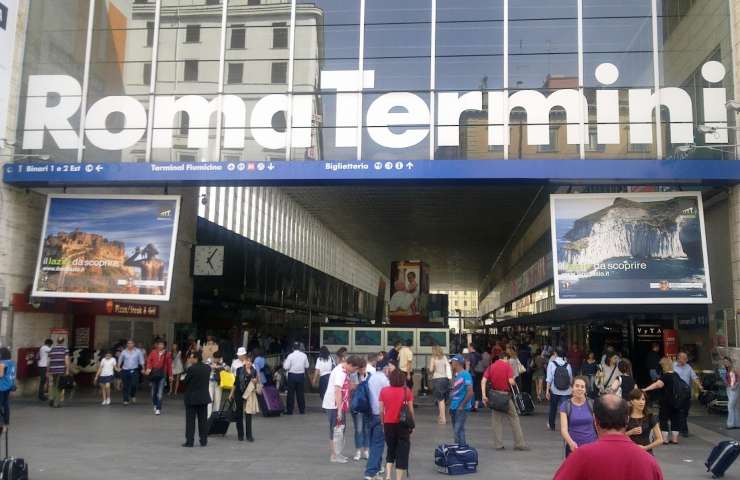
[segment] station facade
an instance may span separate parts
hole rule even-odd
[[[583,337],[635,345],[640,324],[684,331],[682,341],[702,352],[715,345],[738,346],[737,313],[740,309],[740,202],[736,121],[738,112],[737,0],[465,0],[32,0],[28,2],[2,0],[9,7],[5,31],[15,46],[4,57],[0,145],[5,177],[2,187],[0,277],[3,305],[2,337],[15,348],[38,345],[52,328],[87,331],[90,347],[105,347],[115,336],[160,335],[173,339],[180,334],[214,329],[238,342],[238,326],[262,322],[280,323],[288,331],[314,315],[323,320],[382,321],[375,307],[388,299],[389,272],[321,216],[281,185],[385,182],[409,189],[429,180],[460,184],[460,196],[469,182],[541,184],[542,188],[501,250],[493,252],[479,283],[458,290],[477,290],[479,326],[515,334],[531,331],[569,343]],[[554,297],[548,193],[663,192],[702,191],[713,302],[703,305],[557,307]],[[183,196],[171,299],[138,317],[136,305],[111,307],[104,302],[52,301],[29,296],[38,254],[47,193],[161,194],[165,191]],[[207,281],[192,275],[193,245],[221,242],[253,254],[240,257],[244,267],[227,266],[233,277]],[[494,205],[490,218],[473,218],[470,222],[496,223]],[[248,286],[238,281],[262,275],[265,280]],[[432,290],[453,290],[454,285],[432,285]]]

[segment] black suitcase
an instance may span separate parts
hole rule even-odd
[[[221,411],[214,411],[211,415],[208,420],[208,435],[220,435],[225,436],[229,428],[231,421],[227,412]]]
[[[530,395],[526,392],[522,393],[516,384],[511,387],[512,391],[512,399],[516,408],[518,415],[531,415],[534,411],[534,404]]]
[[[728,469],[738,457],[740,454],[740,442],[734,441],[723,441],[716,445],[712,450],[705,464],[707,471],[712,473],[712,478],[719,478],[723,476]]]
[[[0,464],[0,480],[28,480],[28,464],[21,458],[14,458],[9,456],[8,449],[8,431],[5,429],[6,445],[6,455]]]

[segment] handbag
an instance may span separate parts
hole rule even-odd
[[[493,389],[488,389],[488,407],[493,410],[501,412],[509,412],[509,405],[510,397],[509,393],[505,392],[498,391]]]
[[[404,387],[404,399],[403,404],[400,411],[399,420],[399,425],[408,429],[412,431],[415,427],[415,421],[413,415],[410,410],[408,406],[408,402],[406,394],[406,390]]]
[[[525,366],[519,361],[517,359],[517,370],[520,375],[521,375],[525,374],[527,370]]]
[[[149,376],[148,374],[149,381],[158,381],[164,378],[164,370],[161,368],[152,368],[150,371]]]

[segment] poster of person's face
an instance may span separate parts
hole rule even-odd
[[[391,268],[392,277],[391,282],[391,295],[389,304],[390,314],[395,316],[416,315],[420,312],[420,306],[419,302],[421,275],[421,262],[414,262],[400,261],[392,263]]]
[[[48,199],[32,296],[42,297],[60,297],[147,300],[169,300],[176,241],[180,196],[137,196],[115,195],[104,196],[82,195],[50,195]]]

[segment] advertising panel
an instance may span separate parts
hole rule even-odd
[[[428,321],[427,312],[429,292],[429,281],[428,266],[419,260],[412,261],[396,261],[391,263],[391,286],[389,306],[389,315],[391,323],[403,323],[408,324]]]
[[[39,255],[36,268],[32,296],[41,297],[94,298],[167,301],[170,295],[180,202],[180,196],[72,195],[49,195],[47,202]]]
[[[701,194],[697,192],[667,192],[661,193],[589,194],[551,195],[551,227],[556,300],[557,304],[633,304],[712,303]]]

